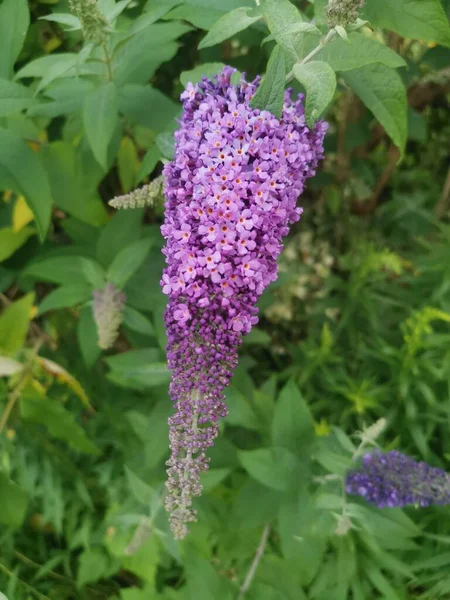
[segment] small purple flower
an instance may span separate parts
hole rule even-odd
[[[346,475],[346,491],[351,494],[359,495],[368,502],[380,508],[393,507],[402,507],[408,505],[428,506],[435,504],[441,505],[450,504],[450,476],[445,471],[431,466],[424,462],[418,462],[396,450],[384,453],[377,450],[363,456],[360,466]]]
[[[282,248],[282,238],[300,217],[296,202],[323,155],[323,139],[328,125],[319,121],[312,130],[306,126],[301,95],[295,100],[287,90],[282,118],[278,120],[269,112],[252,109],[249,103],[259,84],[259,78],[250,84],[243,80],[235,87],[229,82],[234,69],[227,67],[213,80],[205,79],[195,86],[189,84],[181,96],[184,108],[180,129],[175,133],[176,147],[174,160],[165,167],[165,222],[161,229],[166,241],[164,252],[167,264],[161,283],[169,299],[165,317],[168,339],[167,355],[172,377],[169,391],[177,410],[169,422],[171,454],[169,461],[166,504],[175,536],[181,539],[187,532],[186,523],[196,520],[191,499],[201,493],[200,474],[208,468],[206,452],[218,434],[218,419],[227,415],[223,391],[228,384],[238,360],[238,349],[243,337],[257,321],[256,301],[265,288],[277,278],[277,258]]]

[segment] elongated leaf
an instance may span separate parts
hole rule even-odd
[[[276,405],[272,427],[272,437],[274,445],[284,447],[288,449],[298,456],[307,453],[314,438],[314,427],[312,418],[308,408],[298,388],[291,380],[282,390],[279,395]]]
[[[69,68],[76,64],[78,56],[76,53],[62,53],[58,54],[54,54],[38,58],[26,64],[15,76],[16,79],[27,78],[31,77],[34,78],[39,78],[43,77],[52,69],[57,66],[64,68]]]
[[[22,48],[29,25],[30,20],[28,4],[26,0],[4,0],[0,7],[0,77],[7,79],[11,77],[14,64]]]
[[[323,113],[333,98],[336,86],[336,77],[334,71],[327,63],[320,61],[311,61],[305,64],[295,64],[293,70],[295,78],[305,87],[306,91],[305,115],[308,126],[312,127],[314,123]]]
[[[321,35],[321,31],[317,27],[311,23],[304,21],[294,22],[289,28],[275,36],[275,34],[271,34],[264,39],[263,44],[276,39],[283,39],[288,38],[297,33],[312,33],[316,35]]]
[[[199,44],[199,49],[210,47],[220,43],[223,41],[232,37],[237,33],[245,29],[262,18],[261,14],[254,16],[249,15],[250,9],[243,7],[234,10],[226,14],[218,20]]]
[[[48,431],[53,437],[64,441],[75,450],[91,454],[99,454],[99,450],[95,444],[89,440],[83,429],[76,421],[71,413],[55,400],[35,395],[24,393],[20,400],[21,417],[25,420],[45,426]]]
[[[55,22],[59,24],[68,26],[69,27],[68,31],[73,31],[81,29],[81,24],[80,20],[76,16],[66,13],[51,13],[53,14],[46,15],[38,18],[45,20]]]
[[[60,365],[51,360],[40,357],[37,357],[38,364],[48,373],[60,382],[70,388],[86,407],[92,410],[92,406],[86,393],[79,381]]]
[[[83,116],[86,134],[94,155],[99,164],[106,170],[108,166],[107,163],[107,155],[108,147],[113,135],[118,119],[118,103],[116,87],[113,81],[103,83],[87,95],[84,105],[83,112]]]
[[[8,377],[17,373],[23,370],[24,366],[23,364],[13,359],[4,356],[0,356],[0,377]]]
[[[153,336],[155,335],[155,330],[153,325],[149,319],[144,315],[140,312],[130,306],[126,306],[123,313],[123,324],[130,329],[134,331],[138,332],[142,335]]]
[[[189,82],[194,84],[200,82],[203,76],[209,77],[209,78],[221,72],[225,65],[226,64],[218,62],[216,63],[206,63],[199,66],[191,70],[182,72],[180,75],[180,81],[185,88]]]
[[[80,316],[77,328],[77,337],[83,359],[86,366],[90,368],[94,365],[101,353],[101,350],[98,346],[97,327],[93,315],[92,307],[86,306],[80,312]]]
[[[33,98],[30,90],[20,84],[10,81],[4,79],[0,79],[0,117],[7,116],[19,113],[23,110],[32,106],[36,102]]]
[[[13,527],[20,527],[22,524],[27,510],[29,498],[27,492],[22,488],[10,480],[8,478],[4,473],[0,472],[0,496],[2,499],[2,509],[0,512],[0,523]]]
[[[316,59],[322,61],[326,62],[336,71],[346,71],[358,68],[373,63],[380,63],[392,68],[396,68],[406,66],[404,59],[388,47],[374,39],[366,37],[363,33],[353,32],[348,35],[349,44],[339,37],[326,44],[322,50],[316,55]]]
[[[246,471],[250,474],[252,478],[266,486],[281,491],[285,491],[294,483],[298,466],[296,458],[290,451],[285,448],[273,448],[271,449],[262,449],[247,451],[241,451],[238,453],[240,461]]]
[[[384,128],[395,144],[399,147],[402,155],[404,151],[407,134],[407,107],[406,92],[403,82],[395,70],[380,64],[373,64],[343,73],[343,77],[347,83],[360,98]]]
[[[89,284],[94,287],[101,288],[105,285],[105,273],[100,264],[89,258],[69,255],[45,259],[31,265],[24,270],[24,275],[55,283],[66,284]]]
[[[110,265],[116,256],[125,248],[132,244],[140,234],[143,215],[143,209],[135,209],[128,211],[122,211],[115,213],[102,230],[97,243],[97,257],[100,263],[106,267]]]
[[[362,16],[374,25],[393,31],[407,38],[423,40],[440,44],[446,46],[450,46],[450,27],[445,13],[439,0],[366,0]]]
[[[299,35],[302,35],[303,32],[297,33],[289,33],[295,23],[299,23],[303,21],[302,17],[297,8],[288,0],[261,0],[261,10],[267,21],[271,34],[278,43],[288,52],[297,59],[296,41]]]
[[[127,466],[125,466],[125,472],[129,490],[136,500],[140,503],[148,507],[150,504],[154,495],[154,490],[147,484]]]
[[[38,314],[41,315],[50,310],[55,310],[75,306],[88,300],[92,297],[92,286],[84,283],[77,284],[66,284],[49,293],[43,300],[39,306]]]
[[[257,108],[271,112],[276,117],[280,119],[284,102],[285,74],[285,59],[281,47],[277,45],[272,52],[268,62],[266,74],[249,105],[253,108]]]
[[[4,309],[0,316],[0,354],[13,355],[21,349],[24,344],[31,315],[31,310],[34,300],[34,293],[30,293],[17,300]]]
[[[46,174],[36,153],[31,150],[25,142],[12,131],[0,128],[0,172],[4,170],[17,192],[25,197],[28,205],[35,216],[40,238],[44,239],[49,226],[52,202],[50,187]]]
[[[108,270],[107,276],[108,280],[115,284],[117,287],[122,288],[128,280],[139,268],[143,263],[146,258],[151,246],[153,242],[153,238],[144,238],[133,243],[122,250],[114,259]]]
[[[4,228],[0,229],[0,262],[5,260],[14,254],[14,252],[24,245],[27,240],[34,234],[37,232],[31,227],[25,227],[18,231],[17,232],[10,228]]]
[[[144,349],[131,351],[104,359],[112,371],[109,375],[110,379],[119,385],[136,389],[143,389],[157,386],[168,382],[169,376],[167,365],[159,360],[159,351],[154,349]]]

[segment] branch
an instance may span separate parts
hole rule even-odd
[[[239,591],[238,600],[242,600],[242,599],[248,590],[256,573],[259,563],[264,553],[270,531],[270,524],[266,524],[263,531],[255,556],[245,579]]]

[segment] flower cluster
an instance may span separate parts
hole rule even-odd
[[[94,290],[93,295],[93,315],[97,326],[98,338],[98,344],[100,348],[107,349],[111,347],[117,339],[122,319],[122,314],[126,300],[126,296],[113,283],[107,283],[105,287],[101,290]]]
[[[171,525],[176,537],[181,538],[187,531],[186,522],[196,520],[191,498],[201,493],[200,474],[209,467],[205,450],[212,445],[218,433],[218,420],[227,414],[223,392],[237,363],[237,352],[242,338],[257,321],[256,301],[267,285],[277,278],[276,260],[282,248],[281,239],[302,213],[296,202],[304,187],[305,180],[313,175],[323,152],[322,144],[327,125],[320,121],[312,131],[306,125],[300,96],[295,101],[286,93],[284,109],[280,121],[268,112],[250,108],[249,104],[259,82],[231,84],[232,69],[227,67],[213,80],[204,79],[196,85],[189,84],[182,96],[184,108],[180,129],[175,133],[176,143],[175,159],[165,167],[165,221],[161,231],[167,241],[164,251],[167,265],[162,278],[163,293],[170,295],[165,317],[168,340],[168,361],[172,374],[170,393],[176,405],[176,413],[170,420],[171,457],[168,463],[168,474],[166,507],[171,514]]]
[[[69,7],[74,14],[80,21],[81,26],[84,38],[89,42],[100,44],[106,40],[108,30],[110,29],[110,25],[105,17],[98,7],[97,0],[69,0]]]
[[[364,3],[364,0],[329,0],[327,11],[327,18],[330,29],[336,26],[344,26],[344,27],[357,21],[359,12]]]
[[[360,467],[347,475],[346,482],[346,489],[348,493],[361,496],[368,502],[380,508],[391,507],[401,507],[412,504],[422,506],[450,504],[450,476],[443,470],[433,467],[423,462],[417,462],[413,459],[397,451],[383,453],[378,450],[363,456]]]

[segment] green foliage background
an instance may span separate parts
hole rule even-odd
[[[70,12],[67,0],[3,0],[0,4],[0,442],[0,592],[10,600],[183,599],[393,600],[450,598],[450,517],[448,508],[376,510],[342,492],[342,478],[362,449],[376,443],[450,470],[450,252],[449,1],[366,0],[358,25],[328,30],[325,1],[251,0],[99,0],[95,15],[86,1],[73,2],[81,9]],[[163,321],[165,299],[160,290],[162,197],[153,192],[150,206],[114,212],[108,201],[156,178],[173,151],[173,134],[181,108],[178,99],[186,83],[217,72],[227,63],[251,77],[266,72],[253,104],[278,113],[287,76],[295,90],[305,90],[308,122],[323,114],[330,123],[324,163],[302,198],[304,216],[288,237],[278,279],[260,299],[261,322],[243,342],[239,366],[227,395],[230,410],[203,480],[205,494],[197,502],[199,518],[185,542],[174,542],[162,506],[168,443],[167,417],[171,414]],[[92,305],[93,293],[111,281],[127,296],[118,338],[111,349],[101,350]],[[261,560],[254,575],[250,567],[259,547]]]

